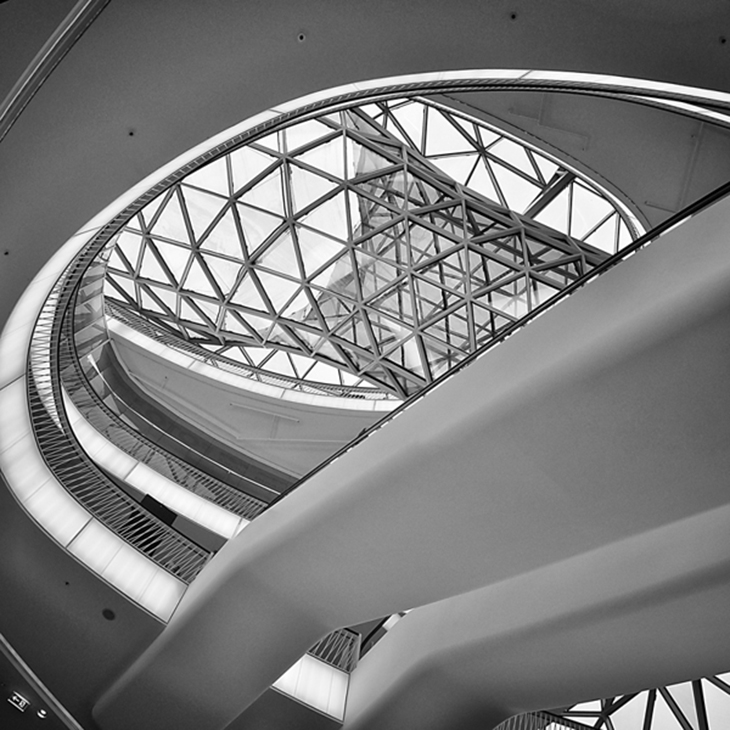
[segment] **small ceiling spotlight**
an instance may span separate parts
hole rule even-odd
[[[48,714],[46,710],[44,709],[39,709],[37,712],[37,716],[42,719],[46,718]]]

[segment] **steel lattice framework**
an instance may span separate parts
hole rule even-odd
[[[656,689],[583,703],[569,708],[561,708],[550,712],[575,723],[598,730],[678,730],[717,730],[728,727],[730,720],[730,672]]]
[[[239,148],[194,171],[146,206],[122,228],[109,261],[105,295],[139,312],[184,339],[256,367],[308,380],[379,388],[401,399],[415,392],[640,234],[635,219],[618,201],[562,163],[484,123],[424,99],[402,99],[351,108],[302,121]]]

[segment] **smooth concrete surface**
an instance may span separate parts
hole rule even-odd
[[[121,337],[114,336],[113,340],[120,362],[153,404],[157,403],[183,421],[193,423],[215,441],[222,442],[246,455],[295,477],[301,477],[349,442],[384,415],[385,411],[333,408],[283,400],[211,380],[203,374],[191,371]]]
[[[165,632],[104,697],[94,712],[104,730],[153,727],[161,716],[142,716],[132,708],[157,708],[181,727],[223,727],[285,670],[302,651],[328,630],[479,589],[543,568],[728,504],[726,477],[730,463],[730,394],[725,388],[730,358],[730,264],[726,251],[730,201],[726,200],[681,226],[585,288],[431,393],[259,518],[221,552],[195,582]],[[708,671],[717,670],[715,654],[705,656],[699,643],[690,665],[694,672],[707,659]],[[717,642],[714,628],[705,636],[705,645]],[[690,599],[694,588],[690,579],[684,584]],[[592,686],[598,696],[604,693],[599,680]],[[224,691],[235,676],[235,691]]]
[[[730,636],[725,628],[730,590],[730,504],[499,583],[413,610],[360,662],[351,679],[345,730],[395,730],[409,726],[425,730],[454,727],[460,730],[491,728],[510,716],[544,708],[569,706],[589,698],[619,695],[726,671],[730,663]]]

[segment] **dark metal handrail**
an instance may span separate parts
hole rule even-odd
[[[265,507],[265,502],[252,497],[205,473],[161,448],[124,422],[120,417],[107,407],[91,387],[78,361],[72,352],[70,338],[66,337],[63,341],[60,362],[62,384],[71,400],[88,422],[112,444],[136,460],[148,466],[163,476],[189,491],[249,521],[262,512]]]
[[[32,334],[27,373],[27,389],[30,417],[39,451],[58,482],[91,514],[107,527],[158,565],[186,583],[190,583],[212,554],[186,538],[146,510],[108,478],[89,458],[73,435],[62,400],[59,364],[59,350],[62,321],[75,287],[89,260],[81,254],[58,280],[42,308]]]
[[[349,673],[353,671],[358,662],[360,649],[361,635],[351,629],[343,628],[330,633],[313,646],[307,653],[312,656],[336,668]]]

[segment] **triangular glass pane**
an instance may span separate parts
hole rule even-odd
[[[531,303],[532,307],[542,304],[559,293],[559,288],[551,286],[542,281],[539,280],[535,277],[531,277]]]
[[[217,324],[218,320],[221,315],[221,307],[205,300],[191,297],[191,301],[195,303],[211,321],[215,327]]]
[[[535,161],[543,176],[546,184],[550,182],[556,172],[560,169],[558,165],[538,153],[533,153]]]
[[[429,338],[427,342],[426,354],[433,379],[446,371],[450,370],[464,358],[464,353],[457,348],[452,347],[440,341],[434,341]]]
[[[439,111],[433,108],[428,108],[428,115],[425,155],[434,155],[472,151],[474,147],[461,131],[455,126]]]
[[[656,699],[653,710],[653,717],[651,726],[651,730],[683,730],[681,724],[659,692],[657,692]]]
[[[273,151],[282,151],[280,132],[273,132],[255,140],[255,144],[265,147]]]
[[[686,720],[688,721],[694,730],[700,730],[699,726],[698,717],[694,694],[691,682],[684,682],[666,688],[666,690],[671,696]]]
[[[300,323],[305,320],[311,309],[311,303],[306,293],[300,288],[297,293],[289,303],[285,307],[282,311],[282,316]]]
[[[356,177],[360,175],[390,168],[399,163],[394,162],[372,150],[362,145],[357,145],[357,147],[353,146],[351,149],[355,156],[355,165],[354,176]]]
[[[369,303],[369,308],[376,309],[386,313],[404,322],[412,325],[415,321],[413,306],[413,297],[408,280],[407,282],[391,289],[387,290],[386,293]]]
[[[251,330],[245,326],[234,312],[229,310],[225,312],[223,329],[227,332],[248,337],[251,337]],[[246,357],[241,361],[247,361]]]
[[[492,162],[491,166],[500,187],[506,199],[509,208],[518,212],[524,212],[530,204],[541,191],[541,188],[527,180],[498,163]]]
[[[483,307],[476,303],[472,303],[472,315],[475,331],[476,346],[479,347],[492,339],[506,326],[511,323],[511,320]]]
[[[247,250],[250,256],[283,222],[283,219],[263,211],[239,204],[236,209],[238,213],[244,235]]]
[[[566,258],[571,258],[574,254],[567,254],[563,251],[555,247],[526,236],[525,241],[528,253],[529,261],[531,266],[538,266],[549,263],[556,264],[565,263]],[[579,251],[576,246],[576,254]]]
[[[476,141],[477,137],[475,126],[473,123],[467,120],[463,119],[457,115],[450,114],[448,115],[452,122],[465,132],[472,143]]]
[[[131,232],[125,229],[121,233],[117,240],[116,246],[121,250],[126,258],[134,269],[138,266],[140,250],[142,246],[143,238],[141,234]]]
[[[610,713],[610,718],[615,730],[640,730],[643,726],[644,717],[646,708],[647,692],[642,692],[616,710]]]
[[[272,321],[267,318],[247,313],[243,316],[247,322],[263,341],[265,341],[272,327]]]
[[[268,357],[272,356],[272,351],[268,348],[246,347],[244,349],[245,353],[253,365],[258,367]]]
[[[460,184],[465,185],[474,168],[479,156],[477,152],[444,157],[437,157],[431,158],[431,162],[456,182]]]
[[[184,288],[188,290],[215,298],[218,297],[209,280],[202,266],[197,258],[193,257],[184,282]]]
[[[170,283],[166,273],[154,254],[149,243],[148,243],[143,254],[139,272],[140,276],[154,281],[158,281],[164,283]]]
[[[609,202],[592,191],[577,183],[573,183],[572,215],[570,235],[576,238],[581,239],[615,209]]]
[[[481,145],[488,148],[504,136],[479,124],[475,125],[475,126],[481,141]]]
[[[312,284],[326,292],[331,291],[339,294],[343,294],[353,300],[357,298],[355,291],[354,281],[355,275],[351,259],[348,252],[344,252],[339,258],[334,260],[326,269],[312,279]]]
[[[429,281],[423,280],[417,277],[413,277],[412,282],[412,286],[413,290],[416,294],[416,302],[418,313],[419,322],[425,322],[441,313],[447,305],[447,300],[450,295],[438,286]]]
[[[189,245],[190,239],[187,227],[184,220],[177,194],[173,194],[168,202],[162,210],[155,222],[151,232],[155,235],[166,238]]]
[[[322,383],[338,385],[340,384],[340,371],[334,367],[322,362],[317,362],[307,374],[307,380]]]
[[[285,207],[283,200],[283,188],[281,174],[281,168],[277,168],[247,192],[240,197],[240,201],[245,204],[254,206],[280,216],[284,216]]]
[[[702,680],[702,687],[711,730],[719,730],[730,727],[730,694],[728,694],[709,682]]]
[[[116,298],[125,301],[129,300],[136,304],[137,302],[137,294],[134,283],[131,279],[113,274],[107,275],[107,281],[112,283],[117,289],[111,289],[105,285],[104,290],[104,295],[112,298]],[[127,297],[122,296],[126,293]]]
[[[306,276],[311,276],[326,263],[344,251],[344,244],[300,225],[296,229],[298,243]]]
[[[415,336],[404,342],[399,344],[395,349],[389,351],[386,356],[388,360],[402,367],[419,376],[423,377],[425,370],[425,364],[422,362]]]
[[[425,263],[429,259],[434,256],[462,244],[458,244],[450,239],[440,235],[429,229],[419,226],[412,226],[409,232],[409,236],[411,247],[411,262],[413,266],[419,266]]]
[[[567,232],[568,228],[569,200],[569,190],[566,188],[552,201],[538,213],[534,217],[535,220],[558,231]]]
[[[203,254],[202,258],[222,292],[224,297],[234,287],[239,273],[242,267],[241,264],[225,259]]]
[[[616,232],[618,213],[612,216],[593,233],[589,236],[585,238],[585,242],[599,249],[608,253],[614,253],[616,249]]]
[[[476,290],[482,286],[492,286],[501,279],[515,275],[517,272],[512,268],[470,249],[469,252],[469,268],[472,285],[472,290]]]
[[[316,120],[308,120],[296,124],[284,130],[284,135],[286,140],[287,152],[291,153],[303,146],[313,142],[321,138],[332,134],[332,129]]]
[[[257,270],[257,276],[274,308],[277,312],[281,310],[298,290],[300,285],[295,282],[263,271]]]
[[[280,324],[275,322],[272,325],[266,337],[268,342],[290,346],[299,346],[295,339],[292,336],[287,329]]]
[[[234,295],[230,301],[235,304],[260,311],[267,312],[268,308],[253,280],[251,273],[248,273],[240,283]]]
[[[425,106],[417,102],[410,101],[405,104],[391,110],[392,115],[399,123],[403,130],[410,139],[410,143],[420,151],[423,152],[422,144]]]
[[[122,256],[119,249],[115,246],[110,253],[107,265],[110,270],[115,270],[127,273],[134,273],[134,268]]]
[[[486,169],[484,160],[482,158],[477,164],[473,173],[467,182],[468,188],[476,192],[490,200],[496,202],[500,202],[500,197],[489,174]]]
[[[299,378],[303,378],[312,368],[316,362],[312,358],[292,353],[289,353],[289,357]]]
[[[528,311],[528,303],[525,276],[522,276],[514,281],[499,287],[491,291],[488,296],[483,297],[484,303],[503,313],[513,319],[519,319],[525,316]]]
[[[386,262],[373,257],[360,250],[355,250],[355,254],[358,270],[358,275],[363,296],[367,298],[371,296],[376,292],[391,285],[397,279],[401,272],[394,266]]]
[[[510,164],[517,169],[535,179],[535,173],[531,163],[523,146],[512,140],[504,138],[489,148],[490,153]]]
[[[194,188],[188,188],[182,185],[181,188],[196,241],[198,240],[227,203],[227,200],[214,195],[199,191]]]
[[[327,179],[303,169],[291,163],[289,166],[292,197],[292,204],[294,212],[297,213],[336,188],[337,184]]]
[[[631,243],[634,239],[628,227],[624,221],[620,219],[618,241],[618,246],[617,250],[619,250]]]
[[[524,251],[520,237],[515,235],[508,235],[497,238],[490,239],[482,242],[474,242],[470,243],[470,247],[481,252],[482,254],[499,259],[507,263],[511,263],[518,269],[523,269],[525,262]]]
[[[355,130],[363,134],[373,137],[387,139],[383,136],[381,131],[370,117],[364,117],[354,111],[345,111],[341,114],[344,126],[349,129]]]
[[[344,137],[340,135],[336,138],[307,152],[301,154],[296,158],[303,162],[326,172],[341,179],[345,177]]]
[[[141,301],[141,305],[142,309],[158,314],[166,314],[166,313],[150,294],[143,285],[140,287]]]
[[[346,202],[345,193],[341,192],[317,207],[300,220],[305,223],[310,227],[321,231],[341,240],[348,240],[349,236],[349,231],[347,219]]]
[[[155,240],[154,244],[160,255],[175,278],[177,285],[181,282],[183,277],[192,253],[190,248],[167,243]]]
[[[206,164],[194,172],[186,176],[183,181],[187,184],[215,192],[227,197],[230,195],[226,159],[221,158],[211,163]]]
[[[211,325],[199,314],[197,310],[192,307],[187,298],[181,296],[180,307],[180,318],[199,325],[203,325],[207,328]]]
[[[466,265],[466,252],[461,250],[447,256],[434,263],[419,269],[418,274],[438,285],[449,289],[465,296],[468,291],[468,275]]]
[[[238,229],[237,229],[232,210],[229,209],[210,231],[200,245],[200,250],[221,254],[239,260],[243,260],[242,251]]]
[[[266,363],[266,370],[290,377],[298,377],[286,353],[282,351],[277,351]]]
[[[160,287],[155,287],[150,285],[148,288],[152,293],[162,301],[171,312],[173,316],[176,316],[176,311],[178,298],[176,292]]]
[[[252,261],[257,267],[261,266],[273,271],[283,273],[291,277],[300,278],[301,276],[294,241],[293,242],[291,231],[288,229],[265,248],[265,250]]]
[[[234,193],[238,191],[256,177],[267,168],[277,161],[276,158],[247,146],[244,146],[230,153],[229,157],[232,171]]]

